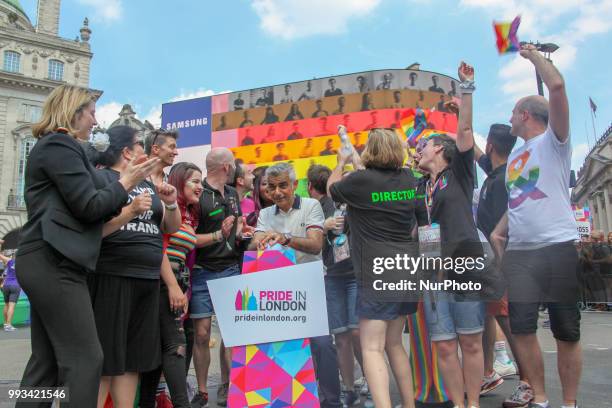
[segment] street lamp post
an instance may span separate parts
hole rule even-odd
[[[550,54],[556,51],[560,47],[556,44],[552,43],[544,43],[544,44],[537,42],[536,43],[530,42],[521,42],[521,45],[526,44],[534,44],[537,50],[544,53],[544,57],[550,62],[552,63],[552,60],[550,58]],[[543,83],[542,79],[536,69],[536,77],[538,92],[539,96],[544,96]]]

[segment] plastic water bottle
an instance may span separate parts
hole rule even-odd
[[[341,142],[341,150],[345,155],[351,154],[353,150],[353,146],[348,136],[347,132],[346,127],[342,125],[338,125],[338,134],[340,138]]]

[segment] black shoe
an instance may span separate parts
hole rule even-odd
[[[216,402],[218,406],[222,406],[223,407],[227,406],[229,384],[227,383],[220,385],[217,391],[217,400]]]
[[[351,407],[360,403],[360,399],[358,393],[354,391],[344,391],[342,401],[345,408]]]
[[[208,393],[204,393],[199,391],[198,392],[194,397],[191,402],[191,408],[207,408],[208,406]]]

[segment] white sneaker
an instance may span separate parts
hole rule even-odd
[[[505,377],[515,375],[517,374],[517,369],[515,365],[511,360],[507,361],[509,362],[503,363],[495,359],[494,364],[494,369],[501,377]]]
[[[17,330],[14,326],[10,325],[6,325],[4,328],[4,331],[8,332],[12,332]]]

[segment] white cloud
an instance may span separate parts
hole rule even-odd
[[[123,106],[124,105],[114,101],[105,104],[99,105],[101,104],[96,105],[96,118],[98,123],[101,128],[106,128],[112,124],[119,116],[119,114]]]
[[[92,17],[96,21],[112,22],[120,19],[123,13],[122,0],[76,0],[81,4],[88,6],[93,9],[94,13]]]
[[[586,157],[589,151],[588,145],[583,143],[577,145],[573,148],[572,157],[572,169],[576,171],[580,169],[583,164]]]
[[[161,113],[162,115],[161,105],[151,108],[151,109],[147,115],[143,118],[143,121],[146,120],[150,122],[155,128],[157,128],[161,127]]]
[[[287,40],[315,35],[345,33],[349,19],[366,16],[380,4],[381,0],[265,0],[252,0],[251,5],[260,19],[260,27],[269,35]]]

